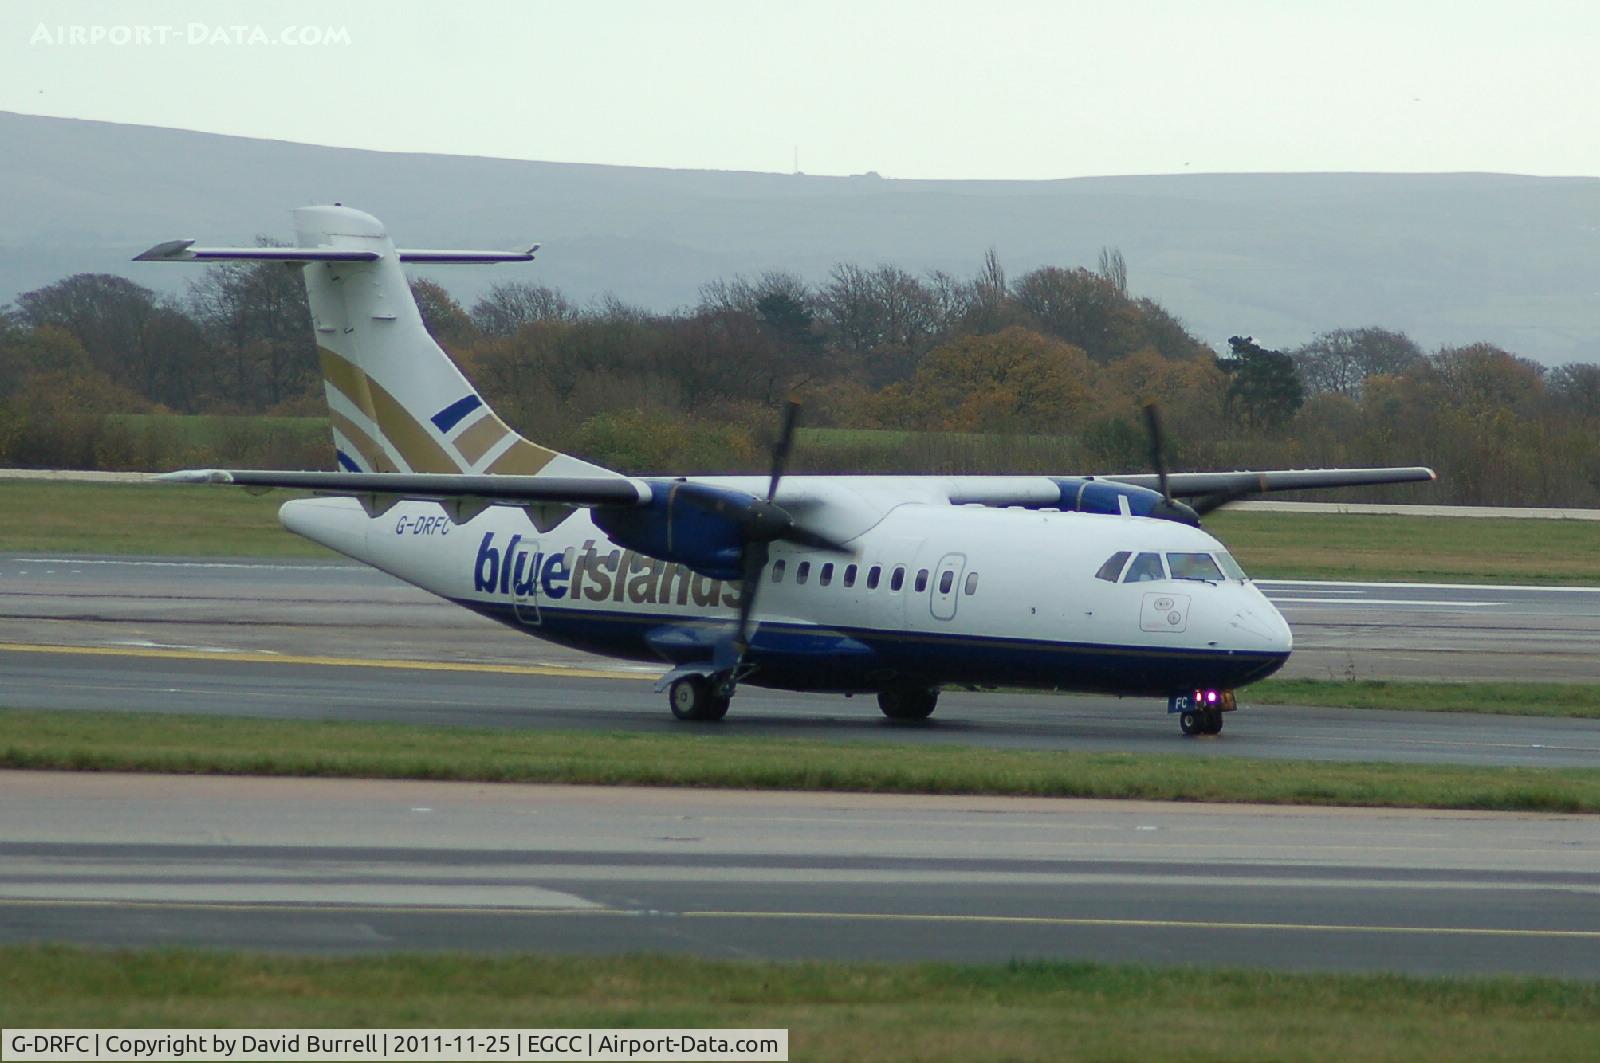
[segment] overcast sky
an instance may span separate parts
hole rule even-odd
[[[369,148],[666,167],[791,171],[834,175],[870,171],[901,178],[1033,178],[1214,171],[1497,171],[1547,175],[1600,175],[1600,129],[1596,113],[1600,3],[1497,0],[1123,0],[1089,3],[693,2],[455,0],[451,3],[209,2],[97,2],[6,0],[0,7],[0,109]]]

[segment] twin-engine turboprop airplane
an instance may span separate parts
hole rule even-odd
[[[738,683],[798,690],[876,694],[883,713],[896,720],[926,718],[944,686],[1004,685],[1165,697],[1187,733],[1217,733],[1239,687],[1279,670],[1292,649],[1289,626],[1218,542],[1199,527],[1199,515],[1244,495],[1283,490],[1430,480],[1425,468],[1165,474],[1153,415],[1157,473],[1125,476],[784,476],[796,409],[789,407],[769,477],[628,477],[523,439],[495,414],[424,329],[401,264],[520,261],[534,253],[397,250],[377,218],[336,204],[295,210],[297,247],[203,249],[181,240],[153,247],[139,261],[275,260],[301,267],[309,295],[340,472],[197,470],[168,474],[171,480],[304,489],[321,496],[285,502],[279,516],[287,529],[531,635],[592,652],[663,663],[671,710],[682,720],[720,720]]]

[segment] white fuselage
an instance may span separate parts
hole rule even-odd
[[[871,494],[839,477],[839,513],[865,526],[849,540],[854,557],[774,543],[754,608],[750,684],[819,690],[872,690],[898,683],[1032,686],[1155,695],[1247,683],[1277,670],[1291,651],[1291,634],[1281,615],[1248,580],[1157,578],[1141,582],[1111,582],[1095,575],[1113,554],[1223,554],[1224,548],[1206,532],[1167,520],[903,501],[872,508]],[[405,501],[372,518],[351,498],[317,498],[288,502],[280,516],[289,529],[529,634],[600,653],[677,665],[703,657],[726,635],[737,614],[739,587],[616,546],[579,510],[542,535],[519,508],[491,507],[470,520],[454,524],[437,502]],[[814,478],[797,478],[814,498],[831,488]]]

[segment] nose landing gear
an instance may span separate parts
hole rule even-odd
[[[1220,734],[1223,726],[1223,713],[1237,709],[1236,697],[1233,691],[1208,689],[1170,696],[1168,712],[1179,714],[1180,730],[1187,736]]]

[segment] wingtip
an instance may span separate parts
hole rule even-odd
[[[196,241],[195,239],[180,239],[161,243],[154,246],[134,257],[133,261],[167,261],[184,258],[187,251]]]

